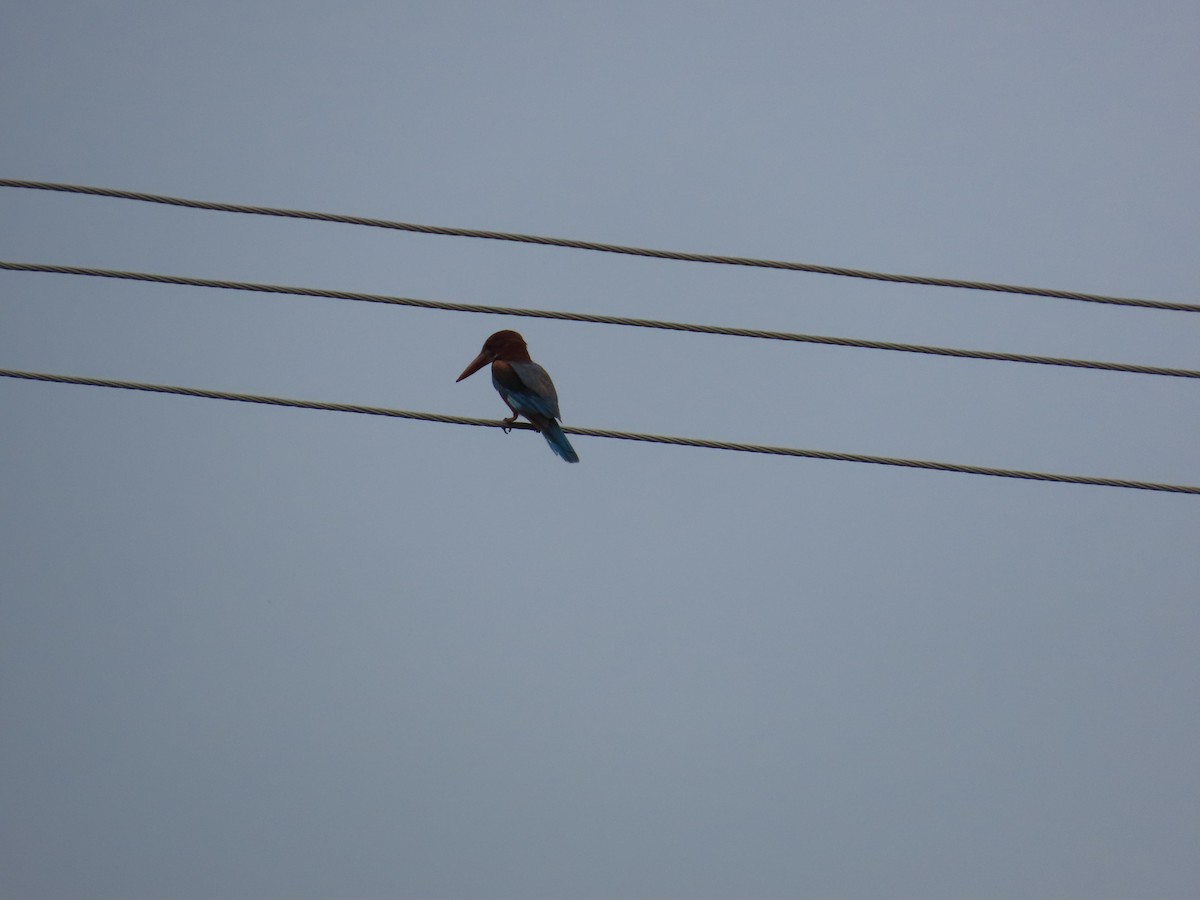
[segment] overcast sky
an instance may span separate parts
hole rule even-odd
[[[0,379],[0,896],[28,898],[1182,898],[1200,895],[1200,498],[573,437],[582,464],[564,465],[535,434]],[[224,201],[1200,303],[1200,7],[1191,2],[607,2],[76,2],[0,3],[0,177],[61,181]],[[0,367],[494,418],[507,413],[484,373],[453,382],[492,331],[516,327],[556,382],[566,425],[1200,485],[1200,385],[1188,380],[40,274],[0,272]],[[1200,369],[1200,315],[382,231],[0,188],[0,258]]]

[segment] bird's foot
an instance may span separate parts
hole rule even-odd
[[[506,433],[510,433],[514,424],[517,419],[517,415],[513,415],[512,417],[505,418],[502,422],[502,430]]]

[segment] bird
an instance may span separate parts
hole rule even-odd
[[[524,338],[517,331],[501,330],[487,338],[481,351],[455,381],[459,383],[491,362],[492,384],[514,415],[503,420],[507,431],[522,414],[545,439],[555,454],[571,464],[579,462],[578,456],[558,422],[561,417],[556,390],[549,375],[543,367],[532,361]]]

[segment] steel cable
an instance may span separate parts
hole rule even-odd
[[[186,208],[346,224],[417,233],[515,242],[669,260],[786,270],[887,282],[1025,295],[1149,309],[1200,312],[1200,304],[1125,297],[989,282],[879,272],[841,267],[747,257],[660,250],[589,241],[485,230],[426,225],[350,215],[198,200],[117,189],[18,179],[0,179],[0,187],[60,192],[139,201]]]
[[[913,468],[945,472],[1027,480],[1187,494],[1200,494],[1200,486],[1181,485],[1125,479],[1059,474],[850,453],[823,451],[569,426],[562,429],[572,435],[751,453]],[[101,387],[286,407],[362,414],[440,423],[499,428],[507,427],[501,421],[360,405],[301,400],[147,383],[5,369],[0,369],[0,377],[33,381]],[[531,430],[532,426],[521,422],[510,427]]]
[[[1200,370],[989,351],[973,350],[755,329],[705,325],[617,316],[459,303],[365,293],[104,269],[46,264],[0,261],[0,270],[85,276],[220,289],[377,303],[436,310],[536,318],[783,341],[922,354],[946,357],[1044,365],[1185,378],[1200,378]]]

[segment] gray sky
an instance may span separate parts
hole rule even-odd
[[[1199,498],[574,438],[582,464],[563,465],[536,435],[0,379],[0,896],[25,898],[664,897],[1184,898],[1200,894]],[[1194,3],[575,3],[43,2],[0,5],[0,175],[442,224],[1197,302],[1200,12]],[[0,273],[0,366],[497,418],[506,411],[484,375],[453,383],[491,331],[516,327],[557,382],[566,424],[1198,485],[1200,391],[1192,381],[33,274]],[[1196,368],[1200,315],[631,258],[0,189],[2,258]]]

